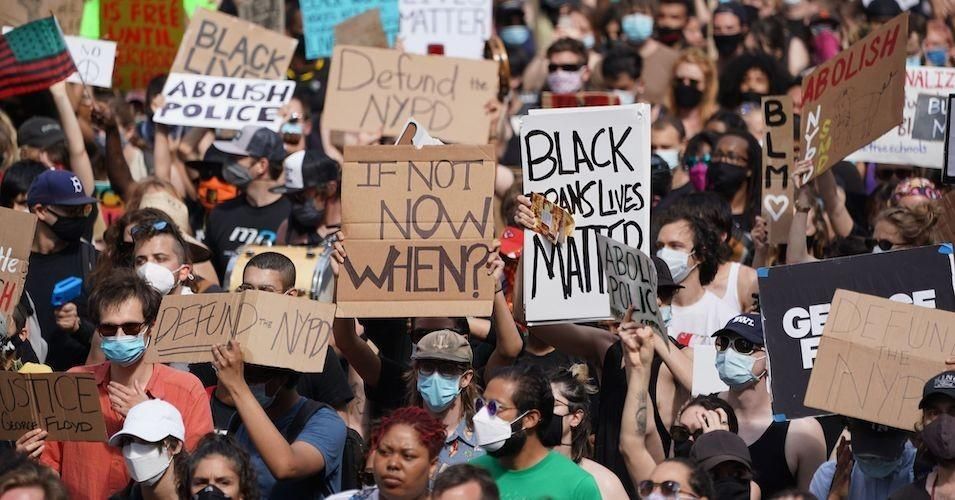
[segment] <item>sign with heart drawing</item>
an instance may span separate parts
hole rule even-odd
[[[793,104],[790,96],[769,96],[763,98],[762,102],[764,118],[767,129],[763,151],[763,163],[764,167],[762,191],[762,215],[767,221],[769,228],[769,244],[788,243],[789,230],[793,216],[794,184],[790,177],[794,162],[794,137]]]

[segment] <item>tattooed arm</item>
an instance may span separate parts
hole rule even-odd
[[[648,327],[639,327],[634,323],[624,322],[620,327],[619,333],[624,349],[628,380],[628,389],[621,422],[620,441],[620,451],[624,459],[632,483],[636,484],[649,477],[658,460],[662,461],[663,457],[654,457],[648,450],[646,443],[647,436],[656,432],[654,421],[650,416],[650,404],[648,391],[650,380],[650,368],[653,355],[653,331]]]

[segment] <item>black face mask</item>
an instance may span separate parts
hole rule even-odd
[[[487,454],[495,458],[509,457],[514,456],[522,450],[527,440],[526,430],[522,429],[514,432],[511,435],[498,450],[492,451],[488,450]],[[519,419],[512,425],[520,425],[520,422],[524,419]]]
[[[657,32],[657,40],[662,43],[668,46],[674,46],[682,40],[682,29],[659,26],[656,28]]]
[[[699,105],[703,97],[703,92],[696,87],[681,82],[676,85],[674,94],[676,106],[680,109],[691,109]]]
[[[655,196],[665,197],[670,191],[672,180],[672,174],[668,171],[663,172],[651,172],[651,194]]]
[[[64,217],[58,216],[57,220],[54,224],[49,226],[58,239],[63,241],[72,243],[80,240],[87,230],[89,221],[88,217]]]
[[[291,216],[294,221],[298,226],[309,229],[315,229],[320,225],[324,217],[324,209],[320,210],[317,208],[312,200],[308,200],[303,203],[294,203],[292,207]]]
[[[748,91],[740,93],[740,103],[753,103],[758,105],[762,102],[762,98],[767,94],[760,93]]]
[[[694,442],[690,440],[683,441],[673,441],[674,456],[682,458],[689,458],[692,447]]]
[[[553,415],[549,424],[540,438],[543,445],[549,448],[561,445],[563,432],[563,422],[564,416]]]
[[[721,57],[731,56],[735,52],[742,41],[744,36],[742,33],[731,35],[714,35],[714,42]]]
[[[193,495],[192,500],[226,500],[231,498],[215,485],[208,485],[199,492]]]
[[[747,170],[746,168],[722,162],[712,162],[707,171],[707,190],[715,192],[719,194],[725,199],[730,200],[744,183],[747,177]]]
[[[716,498],[723,500],[748,500],[750,497],[750,487],[749,482],[733,477],[714,480],[714,487],[716,494]]]

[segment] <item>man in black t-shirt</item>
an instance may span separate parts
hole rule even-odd
[[[241,195],[216,207],[211,213],[206,226],[205,241],[213,256],[213,262],[221,283],[226,283],[225,276],[228,263],[240,246],[248,244],[270,244],[276,241],[278,228],[291,214],[291,203],[287,198],[269,190],[281,184],[277,181],[283,173],[282,163],[286,155],[280,136],[275,132],[261,127],[247,126],[231,141],[216,141],[212,146],[228,156],[222,171],[224,180],[234,185],[242,191]]]
[[[94,325],[85,318],[89,275],[96,261],[97,251],[81,238],[90,226],[93,205],[97,200],[86,195],[84,188],[78,177],[69,172],[52,170],[43,173],[35,180],[27,194],[27,204],[38,219],[29,262],[29,270],[24,287],[33,299],[41,333],[49,347],[46,361],[55,371],[65,371],[71,367],[85,364],[88,356]],[[52,301],[52,293],[56,284],[69,277],[83,278],[82,294],[69,302],[54,308]]]

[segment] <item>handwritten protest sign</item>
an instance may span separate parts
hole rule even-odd
[[[788,243],[789,229],[793,218],[794,186],[790,178],[791,172],[795,157],[794,148],[794,136],[793,107],[792,98],[788,96],[772,96],[762,98],[763,114],[767,129],[767,133],[763,150],[763,163],[765,167],[761,198],[762,213],[769,225],[769,243],[774,244]]]
[[[650,109],[647,104],[571,109],[538,110],[523,118],[520,133],[524,191],[540,193],[574,215],[576,224],[573,235],[563,245],[553,245],[540,235],[525,230],[524,247],[524,296],[526,320],[532,322],[597,319],[612,317],[595,236],[601,234],[647,254],[649,250],[649,154]]]
[[[117,43],[109,41],[94,40],[73,36],[66,36],[65,40],[78,72],[68,77],[67,82],[86,84],[109,89],[112,85],[113,73]]]
[[[805,397],[805,406],[902,429],[913,430],[921,415],[918,405],[925,382],[948,369],[945,362],[955,348],[955,314],[896,302],[886,299],[839,289],[834,296]]]
[[[30,430],[40,427],[48,432],[47,440],[64,441],[106,441],[107,434],[95,379],[92,374],[66,373],[26,374],[0,371],[0,440],[16,440]]]
[[[295,39],[270,31],[255,24],[219,12],[198,8],[193,15],[172,66],[171,72],[223,77],[260,79],[265,80],[284,80],[297,43]]]
[[[490,61],[476,61],[443,57],[411,55],[392,50],[352,46],[336,46],[330,72],[322,124],[333,130],[380,132],[394,137],[400,133],[408,119],[413,117],[433,135],[445,141],[466,144],[486,144],[490,121],[484,109],[485,104],[497,95],[497,65]]]
[[[240,78],[218,77],[172,73],[168,77],[163,90],[165,101],[163,108],[154,115],[154,121],[165,124],[226,129],[238,129],[250,125],[265,127],[278,132],[282,119],[278,111],[291,100],[296,82],[287,80],[259,80]]]
[[[388,48],[388,41],[382,26],[378,9],[373,9],[350,18],[338,24],[334,29],[335,42],[342,45],[353,45],[369,47]]]
[[[483,59],[485,41],[492,35],[492,0],[462,0],[451,2],[434,2],[426,0],[399,0],[398,4],[400,16],[400,35],[406,51],[417,54],[427,54],[430,45],[441,45],[445,56],[475,59]]]
[[[348,257],[339,274],[337,296],[340,317],[490,316],[496,284],[485,267],[491,255],[494,236],[493,194],[496,169],[495,153],[492,146],[428,146],[420,148],[411,145],[395,146],[346,147],[342,178],[342,229],[349,239],[344,243]]]
[[[908,34],[908,13],[904,13],[885,24],[814,70],[803,82],[803,100],[801,147],[803,158],[813,161],[814,169],[811,177],[817,176],[862,147],[871,142],[902,122],[905,99],[905,63]]]
[[[29,260],[37,219],[34,214],[0,207],[0,313],[9,314],[17,305],[23,290],[23,286],[28,270]]]
[[[216,344],[223,344],[232,338],[241,343],[244,361],[259,365],[286,368],[305,373],[322,372],[335,312],[335,305],[286,295],[251,290],[239,293],[164,296],[145,358],[148,362],[206,362],[212,360],[211,347]]]
[[[236,0],[236,5],[239,18],[265,28],[276,33],[285,33],[285,0]]]
[[[125,0],[100,0],[101,23],[101,39],[116,41],[118,45],[113,77],[115,87],[121,90],[136,88],[145,88],[153,77],[167,72],[173,61],[184,31],[185,19],[181,0],[139,0],[132,2]]]
[[[788,419],[820,415],[819,410],[804,407],[803,402],[810,375],[835,291],[840,288],[891,299],[898,302],[955,312],[955,291],[952,272],[952,245],[937,245],[877,254],[871,254],[800,264],[758,269],[758,277],[766,345],[770,363],[770,384],[773,397],[772,407],[777,419]]]
[[[948,113],[947,98],[949,93],[955,92],[955,69],[940,67],[908,67],[906,71],[903,121],[879,138],[847,157],[848,161],[876,162],[886,164],[911,165],[934,168],[943,168],[943,148]]]
[[[372,9],[378,9],[380,16],[380,22],[387,36],[389,47],[394,44],[400,25],[400,17],[398,5],[398,0],[300,0],[303,26],[305,32],[306,56],[309,60],[331,56],[335,47],[343,44],[337,43],[334,37],[334,29],[336,25],[348,19]]]
[[[610,303],[611,313],[615,319],[622,320],[629,307],[633,307],[632,318],[634,322],[652,326],[656,332],[662,334],[667,330],[657,304],[657,286],[658,280],[655,266],[652,260],[640,251],[602,235],[597,235],[597,244],[603,272],[605,276],[607,293]]]

